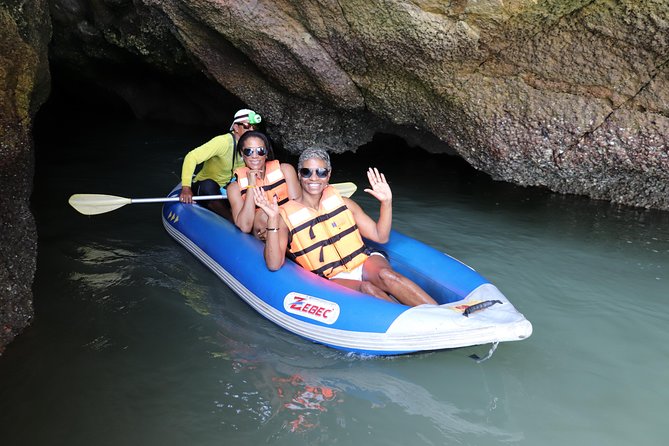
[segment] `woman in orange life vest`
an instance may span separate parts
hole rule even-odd
[[[250,131],[242,135],[237,146],[246,166],[234,169],[234,176],[236,180],[229,184],[226,190],[231,207],[232,217],[236,226],[245,233],[253,232],[256,237],[264,239],[266,223],[266,215],[257,209],[250,191],[257,188],[265,193],[268,199],[276,196],[279,206],[291,199],[297,198],[302,194],[296,172],[292,165],[275,160],[270,142],[266,135],[257,131]]]
[[[405,305],[436,304],[434,300],[414,282],[393,270],[387,259],[380,253],[371,251],[364,245],[361,236],[376,242],[383,243],[389,239],[392,219],[392,194],[384,175],[375,168],[370,168],[367,173],[371,188],[364,190],[380,201],[380,214],[377,222],[367,215],[360,206],[350,199],[341,196],[328,184],[331,172],[330,156],[323,149],[308,149],[301,153],[298,164],[299,178],[303,195],[279,208],[276,200],[254,190],[255,203],[267,214],[266,240],[264,253],[267,266],[272,271],[278,270],[284,263],[287,252],[302,266],[342,285],[382,299],[394,302],[390,295]]]

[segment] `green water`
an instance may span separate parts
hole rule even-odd
[[[563,196],[496,182],[449,157],[422,154],[409,157],[399,141],[383,139],[353,155],[334,157],[334,181],[355,181],[360,187],[355,197],[374,216],[376,205],[362,193],[367,165],[376,165],[386,173],[394,192],[395,228],[441,249],[475,268],[495,284],[534,325],[534,335],[525,341],[501,344],[491,359],[477,365],[468,355],[485,355],[489,346],[376,359],[353,356],[297,338],[259,316],[162,229],[159,205],[132,205],[95,218],[79,215],[66,204],[70,194],[87,192],[136,197],[162,196],[178,181],[181,159],[188,149],[212,137],[212,131],[135,123],[104,123],[45,130],[37,146],[38,178],[33,200],[39,231],[38,271],[34,287],[36,315],[33,323],[0,358],[0,438],[3,445],[163,445],[311,444],[368,445],[655,445],[666,444],[669,352],[667,304],[669,276],[669,214],[621,207],[574,196]]]

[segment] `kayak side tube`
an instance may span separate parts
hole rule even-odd
[[[389,253],[393,266],[423,286],[441,305],[425,305],[413,308],[400,304],[387,302],[341,286],[310,273],[291,261],[287,261],[279,271],[270,272],[264,262],[262,242],[238,230],[232,223],[197,205],[184,205],[177,202],[163,206],[163,223],[168,233],[207,266],[237,294],[264,317],[291,332],[310,340],[342,350],[381,355],[397,354],[523,339],[531,334],[531,325],[495,287],[470,268],[422,243],[393,231],[390,242],[378,247]],[[466,307],[492,298],[502,302],[468,317],[462,316]]]

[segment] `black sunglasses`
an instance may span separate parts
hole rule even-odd
[[[245,148],[241,149],[243,155],[249,157],[253,155],[253,153],[257,153],[258,156],[263,156],[267,155],[268,151],[265,147],[248,147],[250,148]]]
[[[255,124],[245,123],[239,122],[241,123],[235,123],[240,126],[247,130],[250,129],[255,129],[256,127],[256,125]]]
[[[330,171],[326,168],[300,168],[299,171],[300,176],[304,178],[311,178],[312,174],[315,172],[318,178],[326,178],[328,175]]]

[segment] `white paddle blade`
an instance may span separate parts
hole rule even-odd
[[[354,194],[357,189],[357,185],[351,182],[345,182],[343,183],[335,183],[331,185],[339,192],[339,194],[345,197],[349,197]]]
[[[109,212],[131,203],[131,199],[122,197],[100,194],[74,194],[68,199],[69,204],[77,211],[85,215],[95,215]]]

